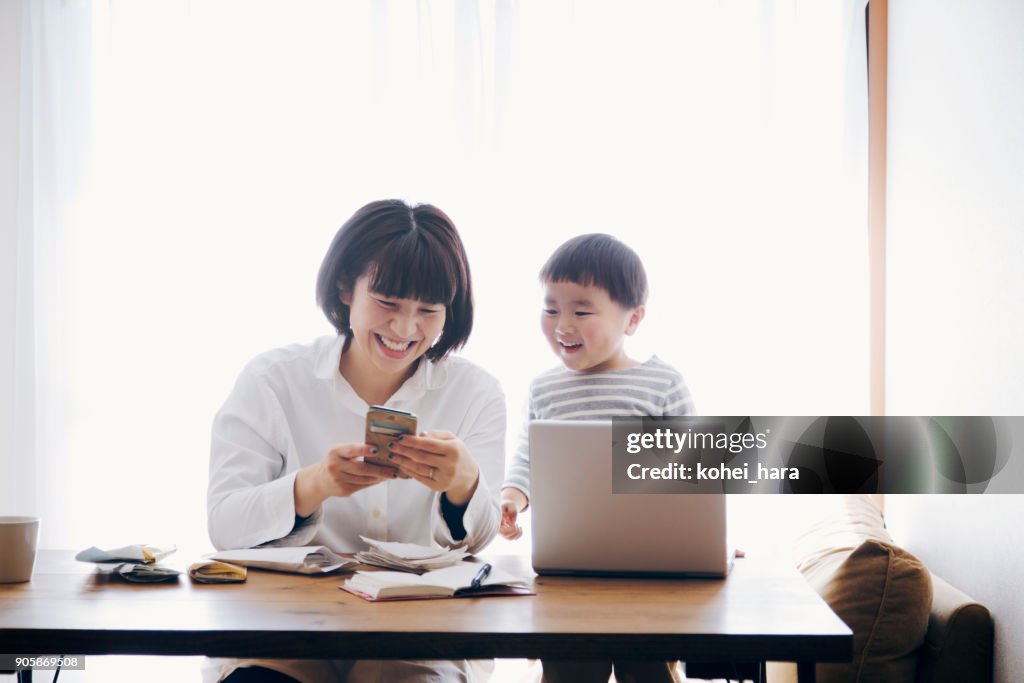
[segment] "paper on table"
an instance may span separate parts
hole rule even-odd
[[[409,543],[380,541],[362,536],[362,540],[368,544],[369,550],[358,552],[355,558],[362,563],[419,573],[450,566],[460,561],[470,553],[464,548],[454,548],[425,546]]]
[[[148,545],[136,544],[107,550],[103,550],[94,546],[79,552],[75,557],[77,561],[100,563],[131,561],[137,563],[147,563],[156,562],[176,551],[176,547],[172,546],[168,549],[163,549]]]
[[[373,548],[377,548],[398,557],[408,560],[416,560],[434,558],[452,551],[448,548],[431,547],[411,543],[399,542],[380,541],[363,536],[359,537]],[[456,552],[462,554],[469,554],[460,549]]]
[[[206,557],[243,566],[278,571],[308,574],[327,573],[349,565],[357,564],[355,560],[343,558],[324,546],[284,547],[270,547],[221,551],[206,555]]]

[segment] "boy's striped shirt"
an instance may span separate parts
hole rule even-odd
[[[538,376],[530,385],[528,413],[520,432],[518,444],[507,474],[504,486],[520,489],[529,499],[529,449],[528,436],[529,422],[536,420],[590,420],[609,419],[616,416],[660,416],[693,415],[694,409],[691,396],[680,373],[670,365],[653,355],[648,361],[624,370],[599,372],[575,372],[562,367],[555,368]]]

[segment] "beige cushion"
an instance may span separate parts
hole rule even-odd
[[[931,604],[931,585],[929,573],[921,561],[907,551],[894,545],[885,528],[881,513],[867,495],[834,496],[832,512],[814,526],[797,541],[797,566],[814,588],[854,633],[853,659],[850,663],[817,665],[818,683],[913,683],[915,674],[915,650],[923,643]],[[768,679],[774,683],[789,678],[789,673],[773,666]]]

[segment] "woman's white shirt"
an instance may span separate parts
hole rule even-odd
[[[359,536],[429,545],[432,540],[446,546],[456,543],[441,513],[439,494],[413,480],[392,479],[345,498],[331,497],[310,517],[301,521],[296,518],[293,489],[297,470],[322,460],[334,444],[364,442],[366,404],[338,371],[345,337],[322,337],[312,344],[289,346],[260,355],[247,365],[213,423],[208,494],[208,524],[211,541],[219,549],[252,547],[272,541],[285,545],[325,545],[338,552],[354,552],[366,547]],[[463,358],[450,357],[434,364],[422,358],[416,371],[386,403],[387,407],[416,413],[420,431],[449,430],[462,440],[480,468],[479,483],[464,512],[465,542],[471,552],[479,552],[496,534],[500,518],[498,499],[503,474],[506,416],[504,395],[496,378]]]

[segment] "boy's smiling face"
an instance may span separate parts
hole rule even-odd
[[[552,349],[568,369],[579,372],[620,370],[637,364],[626,356],[623,346],[625,336],[633,334],[644,316],[644,307],[627,308],[612,300],[606,289],[593,285],[584,286],[573,282],[548,282],[544,283],[544,309],[542,315],[542,330]]]

